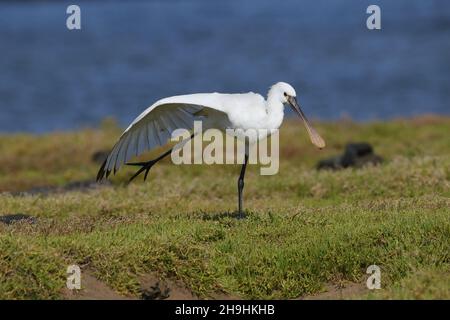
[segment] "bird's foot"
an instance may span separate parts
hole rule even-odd
[[[144,181],[146,180],[149,172],[152,167],[157,161],[158,160],[150,160],[152,161],[145,162],[131,163],[127,163],[127,165],[134,166],[141,166],[141,168],[129,179],[129,183],[133,180],[143,172],[145,171],[144,177]]]
[[[237,220],[241,220],[246,219],[247,215],[244,213],[245,212],[241,210],[241,211],[236,212],[235,216]]]

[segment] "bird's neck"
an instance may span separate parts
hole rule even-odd
[[[281,98],[269,91],[269,92],[267,100],[267,117],[268,127],[271,129],[277,129],[280,127],[284,117],[284,107],[280,99]]]

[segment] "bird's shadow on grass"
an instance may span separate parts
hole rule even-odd
[[[0,216],[0,223],[3,223],[7,225],[11,225],[18,222],[27,222],[31,224],[35,224],[37,222],[37,218],[26,214],[19,213],[17,214],[9,214]]]
[[[201,219],[207,221],[218,221],[226,219],[233,219],[237,221],[244,221],[248,219],[251,215],[252,214],[246,211],[245,211],[242,216],[239,212],[231,212],[229,211],[216,213],[210,212],[204,212],[202,211],[198,213],[198,214]]]

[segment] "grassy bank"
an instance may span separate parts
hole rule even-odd
[[[124,183],[132,171],[128,169],[119,172],[112,185],[90,190],[38,195],[18,195],[6,193],[0,194],[0,215],[20,213],[37,217],[36,223],[0,224],[0,298],[61,298],[66,279],[65,271],[68,264],[78,264],[120,294],[138,297],[142,276],[152,274],[161,278],[178,280],[191,291],[202,298],[222,294],[244,298],[295,298],[321,293],[328,285],[365,284],[367,266],[377,264],[382,270],[382,291],[359,293],[355,298],[450,298],[450,136],[450,118],[423,117],[414,119],[359,124],[348,121],[318,124],[317,128],[327,142],[327,148],[320,152],[310,144],[299,122],[290,121],[281,129],[280,172],[274,176],[260,176],[257,166],[248,167],[244,195],[249,218],[242,221],[228,216],[236,207],[236,185],[239,166],[174,166],[168,160],[154,167],[147,183],[138,182],[128,186]],[[15,192],[41,186],[62,185],[95,177],[98,166],[91,158],[94,152],[110,148],[121,131],[110,122],[106,122],[100,130],[83,130],[72,133],[56,133],[38,136],[26,135],[0,135],[0,192]],[[335,172],[314,170],[314,165],[320,159],[340,152],[348,141],[369,141],[386,161],[381,165]]]

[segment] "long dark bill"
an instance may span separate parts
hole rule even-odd
[[[289,96],[288,101],[293,110],[298,114],[303,121],[308,132],[311,142],[316,146],[321,149],[325,147],[325,143],[323,139],[322,138],[312,126],[301,109],[295,97],[290,97]]]

